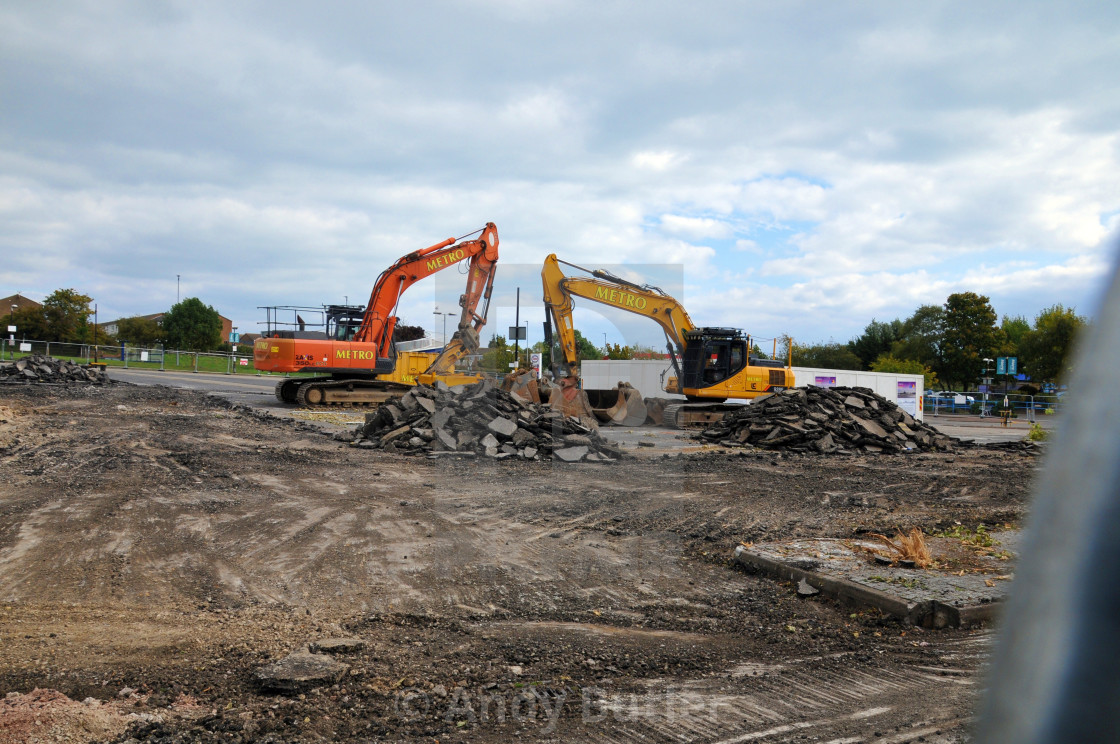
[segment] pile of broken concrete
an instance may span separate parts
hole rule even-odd
[[[353,435],[352,443],[359,447],[438,457],[450,456],[485,457],[501,460],[505,459],[579,461],[611,461],[624,457],[621,449],[600,436],[595,429],[546,406],[525,401],[500,389],[490,380],[466,386],[449,387],[440,382],[435,386],[419,385],[399,397],[392,398],[366,417],[366,421]]]
[[[103,371],[91,366],[84,366],[42,355],[30,355],[11,362],[0,362],[0,380],[7,382],[48,383],[84,383],[103,384],[109,382],[108,375]]]
[[[958,441],[917,420],[894,403],[866,388],[837,387],[827,388],[812,387],[791,389],[761,398],[724,418],[697,436],[705,440],[722,444],[830,454],[915,452],[950,449]]]

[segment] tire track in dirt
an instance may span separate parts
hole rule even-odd
[[[847,665],[842,658],[791,660],[778,665],[755,665],[752,675],[731,672],[736,684],[707,679],[685,682],[651,681],[646,692],[604,696],[591,704],[590,740],[610,744],[640,740],[655,742],[716,742],[720,744],[803,741],[806,734],[819,741],[858,742],[960,741],[970,716],[961,712],[970,710],[979,666],[933,674],[930,667],[905,665],[864,670]],[[980,633],[946,644],[946,659],[968,657],[977,663],[986,657],[991,644],[991,633]],[[609,720],[619,726],[606,733],[595,731],[595,722]]]

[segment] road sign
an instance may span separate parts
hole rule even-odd
[[[509,326],[509,340],[527,340],[527,328],[523,326]]]

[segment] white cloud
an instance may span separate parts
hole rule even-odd
[[[660,216],[660,227],[668,234],[692,240],[699,240],[707,238],[728,238],[731,234],[731,226],[724,222],[709,218],[698,218],[668,214]]]
[[[998,311],[1027,314],[1058,301],[1083,307],[1104,280],[1120,213],[1120,96],[1110,84],[1120,60],[1118,11],[1099,5],[1026,2],[1013,15],[987,6],[804,7],[717,3],[704,11],[656,0],[639,8],[571,0],[531,4],[477,0],[421,7],[275,4],[5,4],[0,13],[0,214],[1,283],[11,290],[89,285],[123,311],[142,312],[165,300],[175,273],[244,329],[257,320],[256,305],[363,297],[379,271],[401,254],[495,220],[502,235],[502,261],[532,264],[551,251],[582,265],[682,264],[696,314],[828,337],[965,289],[990,293]]]
[[[666,171],[681,163],[684,159],[680,154],[670,151],[663,150],[661,151],[646,151],[635,153],[632,157],[632,162],[637,168],[655,171]]]

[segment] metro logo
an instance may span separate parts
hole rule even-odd
[[[615,304],[621,307],[642,310],[646,308],[647,302],[645,298],[623,291],[596,286],[595,299],[608,303]]]
[[[372,351],[360,350],[354,350],[336,349],[335,356],[336,359],[352,360],[376,360],[376,353]]]
[[[463,259],[467,256],[464,249],[457,249],[437,258],[426,261],[426,270],[430,272],[446,267]]]

